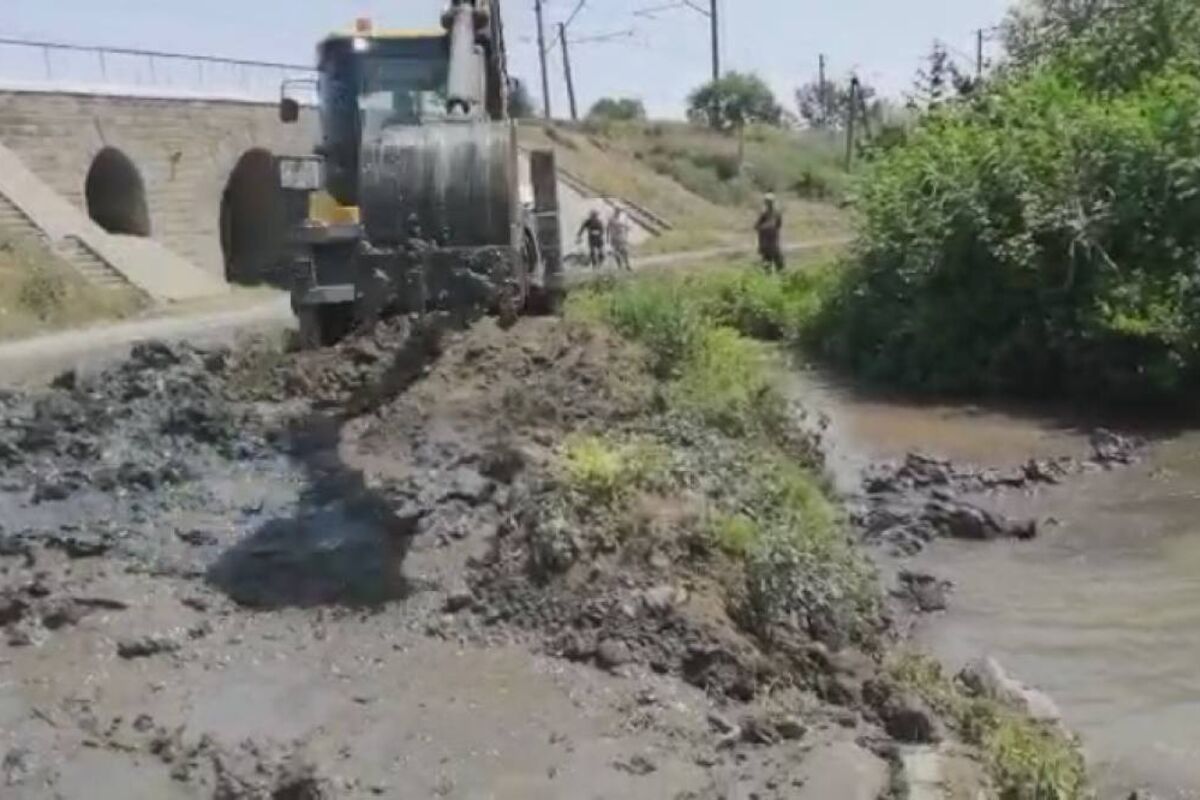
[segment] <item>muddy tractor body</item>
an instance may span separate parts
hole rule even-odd
[[[292,280],[292,303],[306,344],[327,345],[385,313],[417,313],[437,309],[516,314],[535,308],[552,308],[562,296],[561,240],[553,153],[529,153],[529,174],[522,174],[515,124],[508,112],[509,86],[499,0],[452,0],[437,31],[380,31],[361,19],[353,31],[328,37],[318,48],[318,87],[321,140],[311,157],[278,157],[277,168],[289,220],[288,255]],[[301,109],[285,90],[280,109],[283,121],[296,121]]]

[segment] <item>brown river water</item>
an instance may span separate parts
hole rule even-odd
[[[948,611],[922,619],[916,631],[917,641],[954,669],[983,654],[997,658],[1013,676],[1051,694],[1071,728],[1081,734],[1100,798],[1126,798],[1133,788],[1148,789],[1163,800],[1200,800],[1200,428],[1155,435],[1143,461],[1131,467],[1081,475],[1030,494],[1015,492],[990,498],[985,503],[1015,517],[1040,519],[1040,536],[1031,542],[937,542],[904,565],[954,581]],[[1086,425],[1067,424],[1050,414],[992,410],[963,405],[929,405],[872,397],[809,370],[799,374],[797,392],[807,405],[830,416],[831,467],[842,488],[854,489],[859,469],[869,461],[900,457],[913,450],[980,466],[1016,465],[1033,458],[1087,453]]]

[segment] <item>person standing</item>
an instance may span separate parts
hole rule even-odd
[[[592,268],[597,268],[603,265],[605,256],[605,226],[598,210],[592,209],[580,228],[576,239],[577,243],[581,240],[586,232],[589,252],[588,258],[589,264]]]
[[[783,221],[781,212],[777,209],[775,197],[769,193],[764,196],[763,209],[759,216],[755,226],[758,237],[758,245],[760,258],[771,269],[776,272],[784,270],[785,265],[781,240],[781,234]]]
[[[632,271],[629,250],[629,239],[630,225],[623,209],[616,207],[609,221],[607,228],[609,245],[618,267],[627,271]]]

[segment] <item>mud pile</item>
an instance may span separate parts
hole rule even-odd
[[[641,668],[678,677],[717,696],[751,702],[767,686],[792,686],[850,703],[858,694],[857,684],[872,670],[868,659],[852,647],[839,654],[848,637],[835,625],[801,619],[772,653],[749,629],[743,612],[745,579],[707,535],[706,510],[716,498],[735,496],[745,478],[747,445],[664,412],[637,350],[602,331],[534,319],[502,333],[485,321],[467,332],[445,338],[439,359],[409,390],[350,428],[347,459],[365,467],[368,483],[382,488],[413,526],[413,555],[433,547],[453,563],[452,551],[461,550],[463,569],[442,567],[443,608],[453,616],[431,622],[431,633],[485,641],[518,638],[551,654],[611,670]],[[562,441],[579,432],[599,433],[614,440],[655,438],[675,454],[670,487],[642,493],[619,511],[571,498],[559,468]]]
[[[1034,459],[1011,469],[984,468],[957,464],[918,453],[910,453],[902,462],[874,465],[863,477],[861,496],[856,500],[855,521],[869,543],[886,545],[896,555],[913,555],[937,537],[982,541],[1001,539],[1031,539],[1038,535],[1038,520],[1013,520],[984,507],[987,496],[1008,491],[1031,492],[1042,486],[1058,484],[1083,472],[1111,469],[1136,463],[1146,443],[1099,428],[1090,435],[1091,455],[1081,458],[1067,456],[1050,459]]]

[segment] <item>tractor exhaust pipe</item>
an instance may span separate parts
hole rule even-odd
[[[447,100],[447,113],[453,116],[471,117],[483,101],[484,61],[482,51],[477,42],[477,31],[486,29],[488,14],[486,6],[477,7],[474,0],[454,0],[443,16],[443,24],[449,32],[450,46]]]

